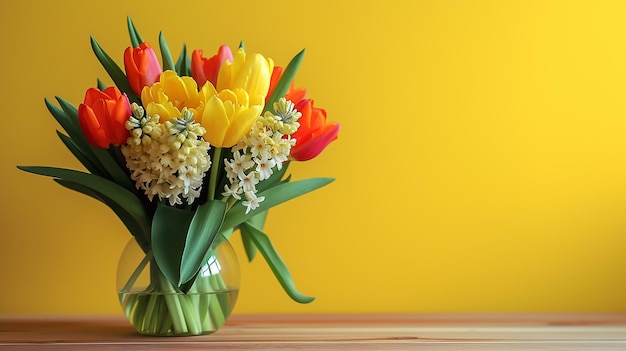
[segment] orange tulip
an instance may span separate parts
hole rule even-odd
[[[327,123],[327,114],[325,110],[313,106],[313,100],[306,98],[306,89],[302,88],[294,88],[293,81],[285,98],[294,103],[295,107],[302,115],[298,120],[300,126],[296,132],[290,136],[296,139],[296,144],[291,148],[290,159],[298,161],[304,161],[312,159],[318,155],[333,141],[337,139],[340,128],[340,123]],[[285,70],[281,67],[275,66],[271,75],[268,97],[271,95],[282,75]]]
[[[217,54],[207,59],[202,56],[203,52],[202,50],[194,50],[191,59],[191,72],[192,76],[200,88],[208,81],[214,86],[217,86],[217,77],[222,63],[227,60],[231,62],[233,61],[233,56],[230,48],[226,45],[221,45]]]
[[[90,144],[96,147],[106,149],[112,144],[118,146],[124,144],[130,135],[125,126],[126,122],[131,115],[131,107],[127,96],[123,94],[115,87],[110,87],[102,91],[95,88],[88,89],[85,95],[84,103],[80,104],[78,108],[78,115],[79,123],[85,137]]]
[[[128,81],[131,88],[136,95],[141,96],[141,92],[144,87],[152,85],[159,80],[159,77],[162,72],[162,69],[155,52],[148,43],[142,43],[139,47],[135,48],[129,47],[124,51],[124,64]]]
[[[325,110],[313,106],[313,100],[309,99],[304,99],[296,102],[292,100],[295,104],[296,109],[303,114],[298,120],[300,127],[291,137],[296,139],[296,144],[291,148],[290,159],[298,161],[306,161],[316,157],[333,141],[337,139],[340,128],[340,124],[335,122],[327,123],[327,115]],[[296,93],[302,93],[302,89]],[[289,93],[286,98],[289,100]]]

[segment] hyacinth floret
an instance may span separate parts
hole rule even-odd
[[[150,143],[153,138],[158,139],[161,134],[161,130],[158,126],[159,122],[159,115],[151,116],[147,116],[143,107],[135,103],[131,105],[132,114],[126,122],[126,129],[130,131],[131,136],[127,141],[128,144],[135,145],[139,145],[143,142]]]
[[[209,153],[210,145],[201,137],[207,132],[202,126],[194,121],[192,112],[186,109],[182,110],[182,116],[160,123],[158,115],[150,116],[145,115],[145,109],[134,103],[132,107],[133,114],[125,125],[131,135],[121,149],[131,174],[131,179],[135,181],[136,187],[143,190],[151,202],[156,195],[161,200],[165,199],[173,206],[183,204],[183,198],[189,206],[200,196],[204,174],[208,171],[211,165]]]
[[[226,197],[232,197],[239,200],[243,194],[246,200],[242,202],[246,209],[246,213],[258,208],[259,204],[264,200],[263,196],[257,197],[257,191],[256,186],[259,182],[269,178],[273,173],[273,169],[282,169],[282,164],[287,161],[290,151],[296,140],[290,137],[299,127],[298,120],[301,114],[291,101],[282,98],[273,105],[275,113],[268,112],[259,117],[249,133],[237,144],[231,148],[233,158],[224,160],[225,168],[230,185],[225,185],[222,195]]]
[[[303,115],[295,109],[295,105],[290,101],[282,98],[272,105],[273,106],[275,113],[273,114],[269,111],[265,113],[266,118],[274,124],[274,129],[285,135],[292,135],[299,128],[300,124],[297,120]]]

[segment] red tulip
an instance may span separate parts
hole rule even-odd
[[[227,45],[221,45],[217,54],[207,59],[202,56],[203,52],[202,50],[194,50],[191,59],[191,72],[192,76],[200,88],[208,81],[215,87],[217,83],[217,77],[222,63],[228,60],[233,63],[233,55],[230,49]]]
[[[303,114],[298,121],[301,124],[298,130],[290,136],[296,139],[296,144],[291,148],[290,159],[298,161],[306,161],[316,157],[333,141],[337,139],[340,128],[340,124],[335,122],[327,123],[327,115],[324,109],[314,107],[312,99],[305,99],[298,101],[290,100],[296,104],[295,108]],[[305,89],[299,89],[293,92],[301,94]],[[290,94],[288,94],[286,99],[290,99]]]
[[[123,94],[115,87],[110,87],[102,91],[95,88],[88,89],[85,95],[84,103],[80,104],[78,108],[78,115],[79,123],[84,135],[89,143],[96,147],[106,149],[112,144],[118,146],[124,144],[130,135],[125,126],[126,122],[131,115],[131,107],[127,96]]]
[[[150,86],[159,80],[159,77],[162,72],[162,69],[155,52],[148,43],[142,43],[139,47],[135,48],[129,47],[124,51],[124,64],[128,80],[131,88],[136,95],[141,96],[141,91],[146,86]]]

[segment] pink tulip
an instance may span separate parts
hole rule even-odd
[[[139,47],[135,48],[129,47],[124,51],[124,64],[128,80],[131,88],[136,95],[141,96],[141,92],[144,87],[152,85],[159,80],[159,77],[162,72],[162,69],[155,52],[148,43],[142,43]]]

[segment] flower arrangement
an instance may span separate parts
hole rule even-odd
[[[57,131],[60,140],[88,171],[38,166],[17,166],[24,171],[51,177],[62,186],[89,196],[107,205],[122,221],[146,256],[127,284],[131,285],[147,262],[151,262],[149,292],[162,293],[156,297],[134,296],[132,301],[123,301],[127,314],[133,314],[133,325],[145,334],[198,334],[216,329],[200,310],[222,308],[221,324],[232,308],[192,295],[198,288],[199,275],[216,246],[238,230],[250,261],[260,252],[286,293],[298,303],[309,303],[314,299],[298,292],[286,267],[263,228],[268,210],[274,206],[326,185],[334,179],[318,178],[293,181],[286,174],[290,161],[306,161],[315,157],[337,137],[341,125],[327,122],[325,110],[315,107],[303,88],[294,88],[293,79],[303,58],[304,50],[296,55],[285,68],[275,66],[272,60],[257,53],[247,53],[242,43],[234,52],[224,44],[213,57],[205,58],[202,50],[195,50],[188,56],[185,44],[175,62],[163,35],[159,36],[161,61],[151,46],[142,39],[129,17],[127,23],[131,41],[123,56],[123,71],[92,37],[91,48],[115,85],[107,86],[99,79],[97,86],[86,91],[84,101],[77,107],[57,96],[58,106],[46,99],[47,108],[66,133]],[[219,277],[208,285],[223,285]]]

